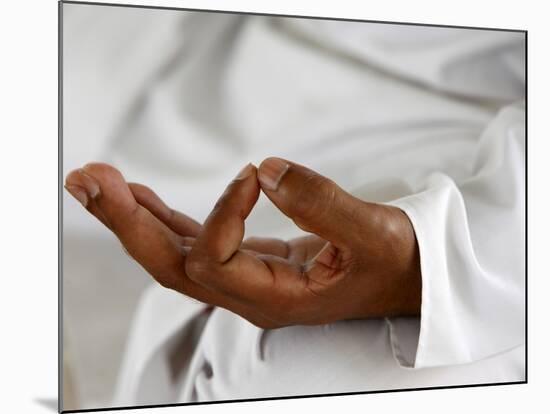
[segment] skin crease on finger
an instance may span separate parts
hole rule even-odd
[[[69,192],[110,229],[115,229],[124,246],[137,261],[158,280],[167,277],[161,275],[167,268],[174,279],[188,282],[162,284],[202,301],[227,308],[260,327],[271,328],[297,324],[320,324],[344,319],[375,318],[389,316],[417,316],[420,312],[421,281],[418,248],[412,225],[405,213],[394,207],[370,203],[354,198],[331,181],[299,165],[287,161],[277,162],[283,169],[282,174],[273,167],[269,172],[277,178],[266,187],[262,186],[262,167],[246,166],[230,184],[203,225],[169,207],[149,188],[140,184],[127,184],[118,170],[104,164],[73,171],[67,177],[66,187]],[[313,234],[288,241],[266,238],[253,238],[243,241],[245,219],[255,204],[260,190],[285,214],[306,230],[319,230],[324,237]],[[135,209],[142,209],[143,222],[132,222],[126,215]],[[161,249],[173,249],[181,259],[170,259]],[[172,240],[171,247],[156,244],[166,237]]]

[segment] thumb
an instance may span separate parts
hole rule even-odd
[[[295,222],[303,230],[314,233],[340,247],[348,245],[357,225],[356,219],[362,214],[362,210],[368,208],[368,204],[347,193],[331,180],[301,165],[283,159],[271,157],[264,160],[259,167],[258,176],[262,190],[267,196],[281,211]]]

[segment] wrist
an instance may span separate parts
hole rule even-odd
[[[393,309],[388,316],[419,316],[421,309],[421,301],[422,283],[419,248],[413,225],[406,213],[402,210],[396,207],[389,207],[392,211],[392,222],[390,225],[389,235],[393,249],[397,253],[393,259],[395,268],[395,277],[391,279],[394,302]]]

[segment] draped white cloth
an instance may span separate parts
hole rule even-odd
[[[117,49],[117,68],[134,71],[128,82],[118,77],[118,119],[101,153],[128,176],[151,185],[174,206],[202,221],[233,174],[248,161],[257,162],[268,156],[280,156],[309,166],[364,200],[389,203],[404,209],[414,226],[420,249],[422,277],[422,317],[350,321],[312,327],[298,326],[266,331],[221,308],[206,313],[204,306],[172,291],[153,285],[143,296],[131,330],[114,405],[153,404],[513,381],[524,380],[525,294],[525,192],[524,37],[522,33],[181,12],[154,16],[158,24],[131,26],[147,43],[136,45],[123,36],[118,42],[134,46]],[[289,238],[302,234],[262,196],[247,223],[247,234]],[[135,52],[146,47],[148,56]]]

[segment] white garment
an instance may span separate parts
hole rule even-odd
[[[190,340],[186,330],[193,327],[188,321],[205,309],[204,305],[188,302],[178,294],[155,286],[144,296],[124,368],[116,405],[201,401],[366,391],[452,385],[524,381],[524,230],[523,226],[524,160],[523,109],[519,106],[504,109],[484,132],[479,142],[479,150],[474,158],[472,176],[458,185],[448,176],[438,172],[431,174],[413,190],[414,194],[388,203],[400,207],[408,214],[415,228],[420,249],[423,287],[421,318],[396,318],[386,324],[380,320],[346,321],[314,327],[293,327],[264,331],[226,310],[217,308],[210,314],[200,337]],[[191,348],[196,350],[181,377],[176,381],[167,357],[179,350]],[[412,188],[402,182],[389,180],[388,192]],[[164,330],[159,321],[170,326]]]
[[[155,285],[143,297],[133,327],[114,405],[152,404],[513,381],[524,380],[524,270],[525,170],[523,34],[405,26],[181,12],[183,25],[177,26],[177,44],[158,48],[159,64],[134,91],[135,100],[105,151],[104,159],[114,163],[132,180],[148,183],[173,205],[202,221],[232,175],[248,161],[257,162],[268,156],[280,156],[309,166],[365,200],[390,203],[404,209],[414,225],[420,249],[422,277],[422,310],[420,319],[344,321],[315,327],[293,327],[264,331],[222,308],[203,314],[204,306]],[[247,222],[247,235],[295,236],[301,233],[262,197]]]

